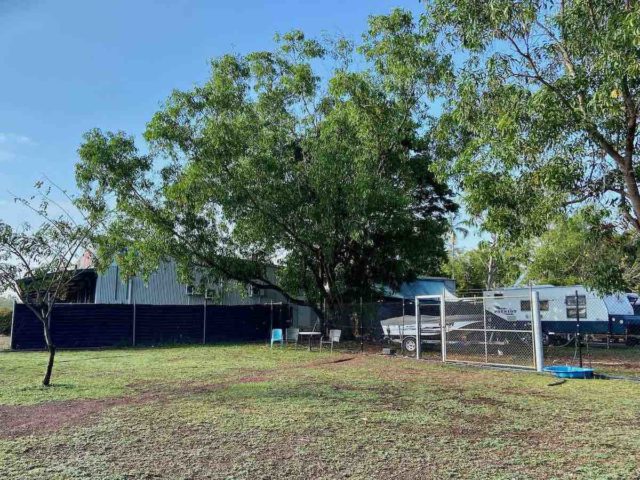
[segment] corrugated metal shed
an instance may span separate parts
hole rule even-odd
[[[171,262],[165,262],[149,278],[147,282],[137,276],[125,281],[121,280],[118,266],[114,264],[104,272],[98,275],[96,286],[95,303],[104,304],[131,304],[164,305],[204,305],[205,299],[203,295],[187,295],[187,285],[179,281],[175,263]],[[243,295],[236,291],[230,291],[224,294],[222,301],[214,301],[220,305],[249,305],[275,303],[286,303],[286,298],[279,293],[272,290],[265,289],[260,291],[258,295]],[[317,317],[310,307],[300,306],[293,306],[293,323],[302,327],[313,326]],[[275,272],[268,272],[271,276],[275,276]],[[207,304],[215,303],[208,299]]]

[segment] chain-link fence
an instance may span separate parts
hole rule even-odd
[[[593,368],[597,374],[640,377],[640,319],[626,295],[600,296],[581,290],[563,292],[558,296],[546,298],[541,294],[540,308],[545,340],[545,365],[569,365]]]
[[[321,328],[324,334],[333,329],[341,330],[339,350],[358,351],[378,351],[385,343],[385,334],[381,324],[381,320],[392,317],[402,317],[404,302],[400,301],[368,302],[358,302],[345,305],[338,309],[326,312]]]
[[[534,361],[532,330],[531,322],[516,322],[502,319],[491,310],[486,310],[484,298],[457,299],[450,298],[445,303],[446,342],[442,348],[441,297],[433,295],[430,299],[418,299],[419,325],[416,324],[416,302],[406,300],[356,303],[348,305],[339,310],[327,313],[321,329],[326,333],[331,329],[341,330],[340,349],[345,350],[380,351],[381,347],[389,347],[398,353],[414,356],[420,347],[420,357],[462,362],[474,362],[531,367]]]
[[[381,347],[388,347],[399,353],[415,357],[418,347],[420,357],[460,362],[481,363],[533,367],[535,360],[532,327],[531,321],[521,322],[499,316],[510,310],[507,306],[491,304],[481,297],[458,299],[451,297],[444,302],[445,314],[445,341],[443,346],[442,333],[441,296],[434,296],[418,299],[419,325],[416,324],[416,302],[406,300],[356,303],[348,305],[339,310],[327,313],[321,329],[326,333],[331,329],[341,330],[340,350],[356,350],[380,352]],[[505,298],[500,303],[521,300]]]
[[[634,312],[625,296],[604,297],[581,290],[576,292],[569,288],[550,287],[533,290],[523,288],[516,292],[502,291],[485,292],[481,295],[460,298],[452,295],[432,296],[418,300],[419,328],[416,324],[416,303],[412,300],[389,300],[377,302],[357,302],[327,313],[318,328],[326,338],[330,329],[341,330],[340,343],[333,348],[339,351],[380,353],[383,347],[389,347],[397,353],[416,357],[416,351],[420,346],[420,357],[448,361],[534,368],[542,360],[536,357],[534,323],[536,304],[534,296],[539,297],[537,313],[540,319],[540,336],[544,345],[544,365],[579,365],[581,357],[583,366],[594,368],[598,373],[640,376],[640,307]],[[444,306],[444,330],[442,310]]]
[[[443,360],[449,361],[535,368],[535,340],[532,320],[530,313],[524,318],[515,316],[522,305],[530,303],[530,298],[523,296],[486,297],[452,299],[444,301],[445,321],[443,351]]]

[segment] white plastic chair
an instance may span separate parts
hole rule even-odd
[[[320,343],[320,350],[322,349],[322,345],[325,344],[330,344],[330,349],[332,353],[334,343],[339,343],[341,334],[341,330],[337,329],[332,329],[330,330],[329,331],[329,335],[325,338],[321,338]]]
[[[292,341],[297,347],[298,341],[300,328],[293,328],[291,327],[286,329],[286,331],[285,340],[288,345]]]

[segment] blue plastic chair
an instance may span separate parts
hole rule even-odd
[[[281,346],[283,346],[283,341],[284,343],[283,336],[283,330],[281,329],[273,329],[271,333],[271,349],[273,346],[274,342],[280,342]]]

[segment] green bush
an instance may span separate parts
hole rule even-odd
[[[0,335],[9,335],[11,329],[12,309],[0,308]]]

